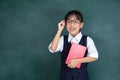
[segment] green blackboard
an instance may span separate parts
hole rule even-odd
[[[53,1],[47,0],[0,0],[0,80],[54,80],[58,80],[59,74],[60,60],[59,56],[60,57],[59,53],[57,54],[51,54],[48,50],[48,46],[57,30],[57,24],[60,20],[64,19],[64,16],[69,10],[74,9],[80,10],[83,14],[85,23],[84,28],[82,31],[86,34],[91,36],[95,42],[97,48],[99,53],[99,61],[95,62],[89,64],[88,69],[90,77],[91,80],[120,80],[120,68],[119,70],[120,62],[120,50],[119,44],[120,38],[120,26],[120,0],[51,0]],[[62,33],[66,35],[66,30]]]

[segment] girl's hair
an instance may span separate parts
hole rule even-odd
[[[70,11],[66,14],[64,18],[65,22],[72,16],[75,16],[77,20],[80,20],[80,22],[83,22],[83,16],[81,12],[76,10],[72,10]]]

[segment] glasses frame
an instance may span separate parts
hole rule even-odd
[[[73,20],[69,20],[69,19],[65,22],[69,24],[73,23],[77,24],[80,23],[80,20],[75,19]]]

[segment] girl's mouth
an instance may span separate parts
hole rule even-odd
[[[70,28],[70,31],[75,31],[77,29],[75,28]]]

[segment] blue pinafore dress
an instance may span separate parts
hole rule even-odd
[[[89,78],[87,70],[87,63],[82,63],[80,68],[75,68],[73,69],[68,67],[65,63],[67,56],[71,46],[71,43],[68,43],[68,35],[65,35],[64,38],[64,42],[63,51],[61,53],[61,63],[60,76],[60,80],[89,80]],[[79,43],[80,44],[84,46],[87,46],[87,36],[82,36],[82,37]],[[87,55],[87,51],[88,53],[87,49],[86,52],[84,56],[85,58]]]

